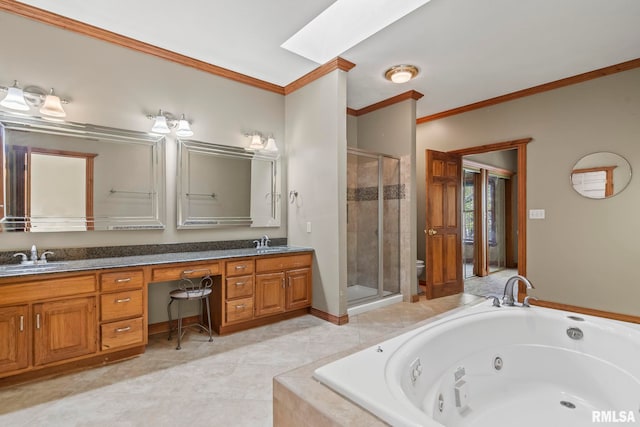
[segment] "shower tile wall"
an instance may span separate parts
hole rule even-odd
[[[361,157],[358,165],[357,184],[355,197],[358,206],[357,227],[356,239],[357,243],[357,284],[378,289],[378,283],[378,243],[378,160],[374,159]]]
[[[348,285],[363,285],[377,289],[378,244],[378,159],[360,156],[348,155],[347,198],[348,220],[347,228],[348,274]],[[400,178],[399,171],[400,166],[398,160],[384,157],[383,173],[384,195],[383,210],[384,231],[383,240],[384,266],[383,289],[388,293],[398,293],[400,289],[399,276],[400,267],[399,263],[400,251],[399,247],[400,227],[400,201],[406,197],[405,185],[398,182]]]
[[[383,245],[384,263],[383,270],[384,274],[383,281],[383,290],[394,294],[400,292],[400,277],[399,273],[400,265],[400,249],[399,245],[400,231],[400,201],[406,197],[405,190],[405,185],[400,183],[400,163],[397,159],[387,158],[383,158],[383,177],[384,191],[383,216],[384,226]]]

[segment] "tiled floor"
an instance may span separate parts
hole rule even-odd
[[[405,328],[419,321],[478,299],[470,295],[462,294],[430,301],[422,299],[416,304],[400,303],[351,317],[347,325],[337,326],[309,315],[222,337],[215,337],[214,343],[208,343],[205,336],[194,332],[187,335],[181,351],[175,351],[175,341],[168,342],[164,336],[151,339],[145,354],[132,360],[47,380],[0,389],[0,426],[190,426],[272,426],[272,378],[281,373]]]
[[[518,274],[517,269],[506,269],[495,272],[483,277],[472,277],[464,280],[464,292],[475,295],[482,296],[487,296],[492,295],[502,297],[504,292],[505,285],[508,279],[514,275]]]

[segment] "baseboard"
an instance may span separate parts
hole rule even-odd
[[[337,316],[333,315],[322,311],[312,307],[310,313],[311,314],[317,317],[334,324],[339,325],[347,324],[349,321],[349,315]]]

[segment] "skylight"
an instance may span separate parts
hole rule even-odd
[[[430,1],[430,0],[338,0],[281,45],[285,49],[318,63],[323,64],[336,57],[384,28]]]

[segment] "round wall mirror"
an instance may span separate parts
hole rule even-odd
[[[631,180],[631,167],[628,161],[620,155],[609,152],[598,152],[584,156],[575,164],[571,173],[570,179],[573,189],[581,195],[588,198],[597,199],[604,199],[614,196],[624,190]]]

